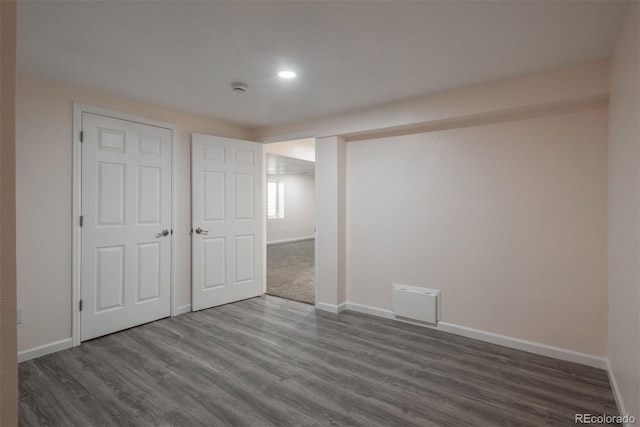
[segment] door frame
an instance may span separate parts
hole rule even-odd
[[[318,296],[318,273],[319,269],[318,248],[318,222],[317,222],[319,210],[318,195],[317,164],[318,159],[317,150],[318,139],[313,130],[307,130],[294,133],[269,137],[260,140],[263,146],[263,230],[264,238],[263,268],[264,282],[263,293],[266,293],[267,279],[266,275],[267,273],[267,179],[266,154],[264,150],[264,146],[269,144],[307,138],[314,138],[315,142],[315,163],[314,167],[315,171],[314,179],[315,183],[315,200],[316,204],[315,209],[314,227],[315,231],[314,236],[314,306],[318,308],[319,297]]]
[[[171,208],[172,217],[171,226],[173,233],[171,241],[170,311],[172,317],[178,315],[177,304],[177,279],[178,275],[177,252],[177,241],[181,233],[177,226],[178,222],[177,195],[177,161],[178,129],[175,124],[155,120],[77,102],[73,102],[73,111],[72,140],[73,144],[72,179],[72,215],[71,219],[72,229],[72,296],[71,300],[72,320],[72,346],[80,346],[80,333],[81,319],[79,305],[81,298],[81,262],[82,248],[81,229],[79,220],[82,206],[81,187],[82,182],[81,149],[80,133],[82,129],[82,113],[88,113],[164,128],[171,131]]]

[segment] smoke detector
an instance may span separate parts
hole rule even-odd
[[[244,83],[240,82],[235,82],[231,84],[231,85],[233,92],[238,93],[243,93],[247,91],[248,87],[248,85]]]

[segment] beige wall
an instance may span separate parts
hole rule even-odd
[[[285,240],[314,237],[316,203],[315,202],[315,177],[311,175],[277,175],[275,176],[268,176],[266,179],[282,181],[284,186],[284,218],[272,219],[267,219],[267,243]]]
[[[239,127],[208,118],[110,95],[95,90],[57,83],[32,76],[19,75],[17,94],[17,204],[18,304],[23,310],[23,322],[18,328],[18,342],[20,351],[71,337],[71,260],[72,102],[76,101],[100,107],[176,124],[179,129],[179,146],[177,151],[178,187],[178,306],[190,304],[190,136],[192,132],[236,138],[246,138],[247,132]]]
[[[633,2],[618,40],[612,63],[609,145],[608,245],[609,267],[609,357],[612,370],[627,412],[640,418],[640,127],[640,59],[639,6],[637,2]]]
[[[483,331],[585,353],[599,357],[607,355],[606,212],[606,178],[607,104],[609,92],[609,61],[592,62],[355,111],[313,122],[317,139],[318,221],[318,298],[324,309],[346,302],[381,309],[390,309],[392,281],[442,288],[446,322]],[[498,195],[489,193],[485,199],[470,193],[457,175],[445,182],[453,191],[442,196],[456,209],[457,227],[475,238],[473,248],[459,247],[450,221],[444,230],[433,226],[429,209],[435,206],[448,222],[446,208],[419,192],[433,185],[429,179],[448,173],[442,161],[462,161],[480,175],[485,152],[475,147],[478,163],[461,152],[461,158],[439,158],[437,153],[450,145],[415,142],[416,137],[430,141],[433,136],[459,137],[461,142],[475,141],[477,134],[490,144],[507,145],[502,130],[509,130],[511,137],[526,144],[512,155],[522,161],[522,153],[530,149],[539,167],[552,169],[553,175],[535,180],[531,168],[509,169],[510,158],[493,149],[505,168],[499,172],[508,180],[510,173],[527,172],[524,188],[512,189],[515,220],[500,209]],[[459,250],[462,257],[429,271],[425,266],[423,242],[432,243],[435,235],[441,248],[453,253]],[[434,154],[428,169],[406,146],[380,154],[387,143],[396,143],[413,140],[409,147],[433,146]],[[278,134],[302,132],[310,123],[255,130],[257,138],[276,138]],[[497,251],[483,250],[481,243],[492,236],[503,238]],[[528,199],[551,205],[548,211],[557,213],[556,217],[528,204]],[[484,214],[478,218],[465,197],[483,204]],[[508,236],[491,215],[502,218],[513,229]],[[456,164],[462,177],[467,176],[471,184],[477,184],[466,168]],[[510,242],[527,257],[518,259],[508,250]],[[480,298],[484,305],[465,296],[467,289]],[[377,184],[382,186],[391,201],[379,197]],[[541,227],[545,233],[538,234],[529,227]],[[352,157],[361,146],[362,159]],[[482,133],[495,130],[494,140]],[[390,261],[371,264],[370,259]],[[581,163],[592,169],[576,169]],[[553,250],[541,253],[548,244]],[[482,274],[480,283],[471,280]]]
[[[15,96],[16,70],[16,1],[1,1],[0,6],[0,185],[0,353],[0,425],[7,427],[17,425],[17,369],[16,316],[16,264],[15,241],[16,235],[15,222],[16,218],[15,199]]]
[[[607,110],[603,106],[592,110],[489,125],[347,143],[347,302],[391,310],[391,283],[398,283],[434,288],[442,290],[442,321],[494,333],[600,356],[606,356],[607,316],[606,250],[606,178]]]

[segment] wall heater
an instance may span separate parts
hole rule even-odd
[[[392,291],[392,309],[396,316],[430,323],[436,323],[441,319],[440,298],[440,290],[397,284],[394,283]]]

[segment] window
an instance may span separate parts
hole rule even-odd
[[[284,218],[284,183],[281,181],[269,180],[267,183],[267,211],[268,219],[273,219]]]

